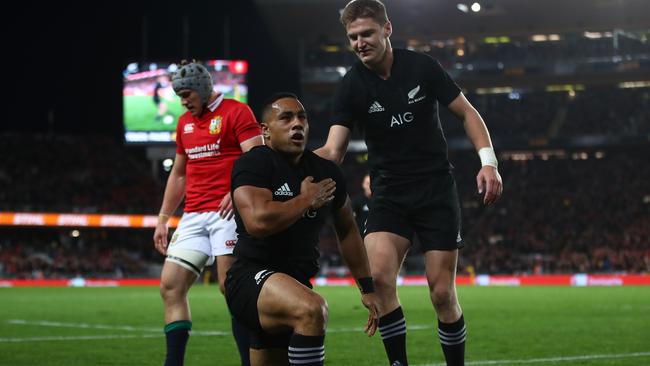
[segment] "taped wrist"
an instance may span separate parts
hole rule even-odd
[[[163,213],[159,213],[158,216],[158,222],[164,224],[166,224],[170,217],[171,216]]]
[[[491,147],[485,147],[480,149],[479,148],[478,154],[480,158],[482,167],[483,166],[491,166],[495,168],[498,168],[498,162],[493,148]]]

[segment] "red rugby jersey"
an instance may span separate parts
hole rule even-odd
[[[177,153],[187,155],[186,172],[185,212],[195,212],[218,211],[221,200],[230,190],[231,172],[234,162],[242,154],[240,143],[261,134],[261,130],[251,110],[247,105],[232,99],[224,99],[221,94],[213,103],[209,104],[203,115],[197,118],[186,112],[179,118],[176,137]]]

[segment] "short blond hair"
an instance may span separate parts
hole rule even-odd
[[[380,0],[351,0],[341,12],[340,20],[343,26],[347,28],[350,23],[359,18],[370,18],[382,26],[388,22],[388,18],[385,6]]]

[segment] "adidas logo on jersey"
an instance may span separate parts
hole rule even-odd
[[[374,101],[369,108],[368,111],[369,114],[372,113],[382,112],[386,110],[385,109],[378,101]]]
[[[281,187],[276,190],[274,194],[277,196],[293,196],[294,194],[290,189],[288,185],[288,183],[284,183]]]

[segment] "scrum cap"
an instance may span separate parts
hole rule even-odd
[[[211,76],[207,69],[202,65],[195,62],[184,64],[182,64],[176,73],[174,73],[171,79],[173,88],[176,93],[183,89],[188,89],[196,91],[200,96],[202,103],[206,103],[213,90],[213,84]]]

